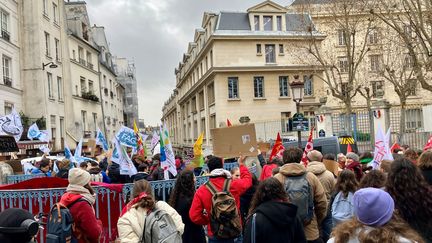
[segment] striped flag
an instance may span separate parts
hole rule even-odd
[[[307,167],[308,163],[308,161],[307,154],[311,151],[313,150],[313,136],[314,127],[312,126],[310,130],[309,138],[304,151],[303,156],[301,160],[304,166]]]

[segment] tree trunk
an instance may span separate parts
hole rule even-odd
[[[370,133],[370,139],[372,150],[374,149],[375,145],[375,136],[374,123],[374,119],[373,112],[371,106],[371,101],[369,96],[366,100],[367,102],[367,107],[369,119]]]
[[[352,136],[352,111],[351,100],[346,99],[345,101],[346,109],[345,130],[346,128],[347,135]]]
[[[405,135],[406,127],[406,99],[404,98],[400,98],[401,107],[400,114],[400,122],[399,126],[398,141],[396,142],[401,143],[402,141],[404,133]]]

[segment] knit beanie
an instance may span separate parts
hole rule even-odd
[[[392,198],[388,193],[381,189],[373,188],[365,188],[357,191],[353,196],[354,214],[361,223],[365,225],[372,226],[381,226],[387,223],[392,217],[394,209],[394,202]]]
[[[83,186],[87,185],[90,181],[91,179],[91,175],[86,171],[82,169],[78,168],[73,168],[69,170],[68,180],[70,185],[76,185]]]
[[[20,227],[22,222],[28,219],[34,219],[34,216],[27,211],[22,209],[14,208],[6,209],[0,213],[0,227]],[[29,242],[32,236],[28,233],[10,233],[10,234],[1,232],[0,235],[0,242],[4,243],[8,243]]]
[[[347,160],[348,159],[351,159],[357,162],[359,162],[359,157],[356,153],[350,152],[349,151],[346,155]]]

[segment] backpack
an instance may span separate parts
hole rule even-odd
[[[335,226],[340,223],[349,219],[352,218],[354,212],[354,208],[352,203],[353,201],[353,193],[349,192],[348,196],[344,197],[343,193],[339,192],[334,199],[332,205],[331,204],[332,220],[334,226]]]
[[[176,226],[173,220],[169,214],[163,210],[155,208],[154,210],[147,215],[145,219],[143,233],[141,241],[143,243],[181,243],[182,239],[181,235]]]
[[[309,183],[306,178],[307,173],[300,176],[294,176],[286,177],[285,182],[285,189],[287,193],[291,203],[298,207],[297,211],[297,215],[304,226],[309,224],[312,221],[314,213],[314,209],[313,192],[311,187]]]
[[[210,223],[210,227],[215,237],[221,239],[230,239],[237,238],[241,233],[242,229],[241,225],[240,216],[237,208],[235,199],[230,192],[230,188],[232,180],[227,178],[224,183],[222,191],[217,191],[214,186],[210,181],[204,185],[208,188],[212,195],[212,205]]]
[[[79,241],[72,235],[74,221],[69,209],[72,206],[76,203],[82,201],[87,201],[81,198],[70,204],[67,208],[64,204],[57,203],[51,208],[48,220],[47,227],[46,243],[75,243]]]

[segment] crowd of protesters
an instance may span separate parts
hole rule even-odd
[[[101,232],[101,225],[90,206],[94,204],[93,190],[90,185],[91,181],[110,183],[134,183],[133,192],[118,222],[119,242],[139,242],[146,237],[146,220],[153,220],[152,212],[162,211],[171,219],[165,223],[176,231],[181,242],[220,242],[224,243],[251,242],[418,242],[432,243],[432,150],[419,153],[406,147],[395,151],[393,160],[383,160],[378,168],[372,169],[373,157],[371,153],[323,154],[315,149],[307,154],[307,166],[302,162],[303,150],[289,146],[282,155],[267,162],[263,152],[256,159],[262,169],[260,174],[252,173],[245,164],[246,158],[241,156],[238,160],[238,166],[230,171],[224,169],[224,159],[213,156],[206,157],[206,174],[210,178],[206,184],[196,187],[196,176],[202,174],[201,168],[189,169],[181,157],[176,157],[177,176],[169,175],[176,180],[175,188],[169,193],[169,199],[165,204],[159,195],[153,193],[149,181],[164,180],[164,173],[158,153],[149,160],[141,156],[135,156],[131,159],[139,172],[132,177],[121,175],[118,163],[108,163],[107,157],[97,161],[82,162],[78,168],[71,169],[70,160],[54,161],[43,159],[32,172],[69,179],[70,185],[60,201],[64,204],[70,204],[82,197],[86,202],[75,203],[70,212],[78,219],[76,235],[81,242],[92,242]],[[331,161],[338,168],[329,170],[325,163]]]

